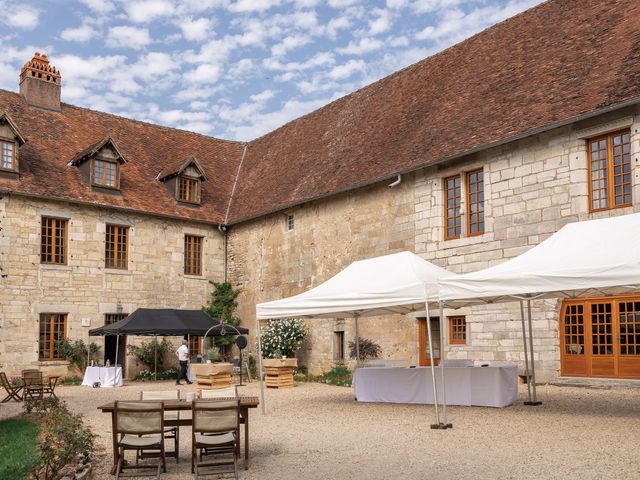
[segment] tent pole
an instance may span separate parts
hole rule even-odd
[[[119,334],[117,334],[116,339],[116,347],[115,360],[114,364],[115,370],[113,370],[117,373],[118,352],[119,348]],[[113,386],[116,387],[116,374],[114,374]]]
[[[525,358],[525,372],[528,394],[528,400],[524,403],[527,404],[532,403],[531,388],[530,378],[531,379],[529,368],[528,352],[525,321],[524,306],[523,300],[520,300],[521,319],[522,331],[523,342]]]
[[[446,395],[445,377],[444,364],[444,324],[443,303],[439,302],[440,333],[440,339],[441,361],[440,367],[441,373],[442,395],[442,401],[443,423],[447,428],[451,428],[454,426],[452,424],[447,422]]]
[[[429,310],[428,301],[425,301],[426,313],[426,322],[427,328],[429,349],[430,361],[430,367],[434,397],[435,418],[436,420],[435,424],[430,425],[432,429],[439,429],[446,428],[440,421],[439,414],[437,389],[436,382],[433,350],[432,333],[430,323],[430,315]]]
[[[266,413],[265,396],[264,392],[263,375],[263,365],[261,347],[261,338],[260,319],[256,318],[256,324],[257,344],[258,352],[259,370],[260,392],[260,399],[262,414],[265,415]]]
[[[356,346],[356,368],[360,368],[360,357],[359,338],[358,313],[354,314],[355,322],[355,326]]]
[[[530,405],[539,405],[543,402],[537,401],[536,386],[535,371],[534,358],[533,339],[532,324],[531,301],[530,299],[527,299],[528,316],[529,328],[529,339],[531,362],[531,370],[532,384],[533,400]]]
[[[154,380],[157,381],[157,337],[154,333]]]

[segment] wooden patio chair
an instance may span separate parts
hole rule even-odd
[[[120,478],[122,471],[126,469],[150,469],[153,465],[137,463],[138,453],[150,452],[158,453],[152,457],[158,458],[156,477],[157,479],[162,471],[166,472],[166,466],[164,446],[164,421],[163,417],[164,411],[163,402],[116,401],[114,412],[115,416],[115,427],[113,433],[118,446],[118,460],[116,470],[116,480]],[[136,452],[136,464],[127,464],[125,460],[125,453],[128,449]]]
[[[174,457],[176,459],[176,463],[179,463],[179,428],[178,423],[180,416],[178,411],[164,411],[164,438],[174,441],[174,451],[165,451],[165,455]],[[180,395],[178,390],[171,390],[167,391],[140,391],[140,400],[154,400],[158,401],[169,400],[179,400]]]
[[[30,369],[22,371],[22,377],[24,385],[23,388],[23,400],[43,399],[44,397],[43,373],[39,370]]]
[[[7,396],[3,399],[1,403],[9,402],[12,399],[18,402],[23,400],[20,394],[24,386],[13,386],[9,381],[7,377],[5,372],[0,372],[0,382],[7,393]]]
[[[200,398],[204,399],[223,398],[237,398],[237,387],[234,385],[226,388],[218,389],[204,389],[200,391]]]
[[[197,480],[199,475],[209,474],[234,473],[236,480],[238,479],[237,465],[239,453],[239,400],[195,400],[192,405],[192,472]],[[200,468],[213,467],[213,471],[200,473]],[[215,457],[208,461],[203,461],[203,456],[211,456]],[[200,452],[200,459],[197,458]]]
[[[57,385],[59,378],[59,376],[50,376],[49,378],[48,376],[48,381],[43,387],[43,395],[48,393],[49,397],[52,397],[57,398],[57,395],[55,393],[55,389]]]

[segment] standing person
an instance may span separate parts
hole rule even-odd
[[[182,385],[180,381],[183,377],[189,385],[193,383],[189,380],[187,376],[187,370],[189,355],[189,350],[187,344],[188,343],[186,339],[182,339],[182,345],[176,350],[176,354],[179,360],[180,368],[176,382],[177,385]]]

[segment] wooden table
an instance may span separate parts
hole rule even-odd
[[[245,455],[244,460],[245,470],[248,469],[249,461],[249,409],[256,408],[259,404],[258,397],[239,396],[239,411],[242,423],[244,423],[244,451]],[[191,411],[192,407],[192,403],[185,400],[164,400],[163,402],[165,411]],[[97,408],[104,413],[111,413],[112,417],[112,434],[115,429],[115,402],[110,402]],[[165,426],[188,426],[192,425],[192,418],[181,419],[165,421]],[[114,462],[111,473],[115,474],[118,456],[118,440],[113,434],[113,454]],[[235,400],[231,398],[214,399],[217,400]]]

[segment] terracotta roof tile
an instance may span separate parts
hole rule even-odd
[[[555,0],[543,4],[484,31],[457,45],[330,104],[250,143],[231,206],[230,221],[235,222],[333,193],[392,177],[398,172],[408,171],[454,157],[570,119],[633,99],[640,99],[640,2],[588,0]]]
[[[61,113],[30,107],[20,95],[0,89],[0,111],[9,115],[27,139],[27,143],[20,147],[20,180],[0,179],[0,191],[4,190],[71,201],[77,201],[214,223],[222,223],[244,147],[243,143],[220,140],[181,130],[166,128],[63,104]],[[121,165],[121,195],[94,192],[82,176],[79,168],[66,165],[81,152],[89,152],[96,145],[104,141],[105,137],[110,137],[128,162]],[[192,156],[196,156],[210,179],[202,188],[202,201],[199,207],[180,205],[157,178],[158,173],[167,167]]]

